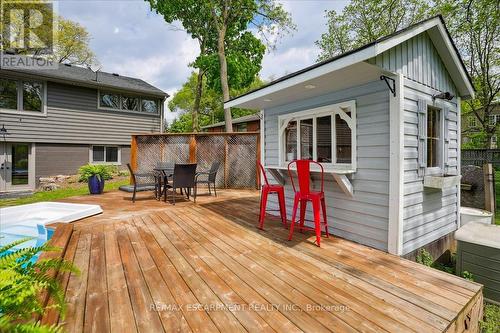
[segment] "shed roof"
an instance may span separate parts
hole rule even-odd
[[[374,41],[358,48],[323,61],[310,66],[277,79],[261,87],[229,100],[225,102],[225,107],[235,107],[240,106],[250,108],[249,102],[258,99],[265,100],[265,96],[274,92],[285,89],[332,72],[342,70],[350,67],[360,69],[355,66],[388,50],[423,32],[427,31],[435,47],[459,92],[460,96],[465,97],[474,97],[474,90],[472,81],[468,73],[457,49],[447,29],[442,15],[437,15]]]
[[[26,74],[37,77],[43,78],[48,80],[61,81],[77,85],[123,90],[140,93],[164,97],[168,97],[167,93],[141,79],[124,76],[118,74],[99,71],[97,73],[88,68],[65,64],[60,64],[57,69],[23,69],[9,70],[3,69],[2,71],[13,73]]]

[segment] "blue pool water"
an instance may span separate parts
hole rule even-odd
[[[33,225],[31,222],[26,224],[21,224],[4,226],[0,226],[0,246],[3,246],[15,241],[28,237],[32,237],[33,238],[9,250],[8,252],[12,252],[18,249],[22,248],[40,246],[42,245],[50,239],[54,230],[45,228],[42,224]],[[32,260],[34,262],[38,259],[39,255],[38,253]]]

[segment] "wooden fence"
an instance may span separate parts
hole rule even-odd
[[[198,163],[197,171],[209,170],[213,162],[220,161],[220,166],[216,181],[217,187],[230,188],[258,188],[260,175],[257,163],[260,158],[260,134],[255,132],[237,132],[233,133],[204,133],[162,134],[137,134],[132,136],[131,149],[131,165],[134,171],[149,172],[160,162],[186,163]]]
[[[467,149],[461,151],[461,163],[463,166],[470,165],[481,166],[481,167],[485,164],[490,163],[496,168],[500,168],[500,149]]]

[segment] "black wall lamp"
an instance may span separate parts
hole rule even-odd
[[[455,96],[449,92],[444,92],[432,96],[432,97],[433,100],[437,99],[452,100]]]

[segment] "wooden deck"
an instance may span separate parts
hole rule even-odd
[[[482,289],[479,285],[355,243],[333,237],[322,240],[322,249],[312,245],[313,235],[297,233],[293,242],[285,241],[286,231],[277,219],[268,218],[265,231],[256,230],[258,195],[255,191],[225,191],[217,198],[201,197],[198,204],[181,203],[174,206],[151,200],[140,200],[134,206],[125,194],[116,192],[97,197],[74,198],[70,201],[84,203],[102,202],[105,213],[73,224],[73,233],[69,235],[66,229],[57,230],[53,240],[65,246],[64,256],[80,268],[82,274],[60,276],[65,289],[68,308],[64,319],[51,312],[41,320],[46,323],[61,322],[68,332],[241,332],[245,331],[260,332],[272,331],[289,332],[476,332],[482,311]]]

